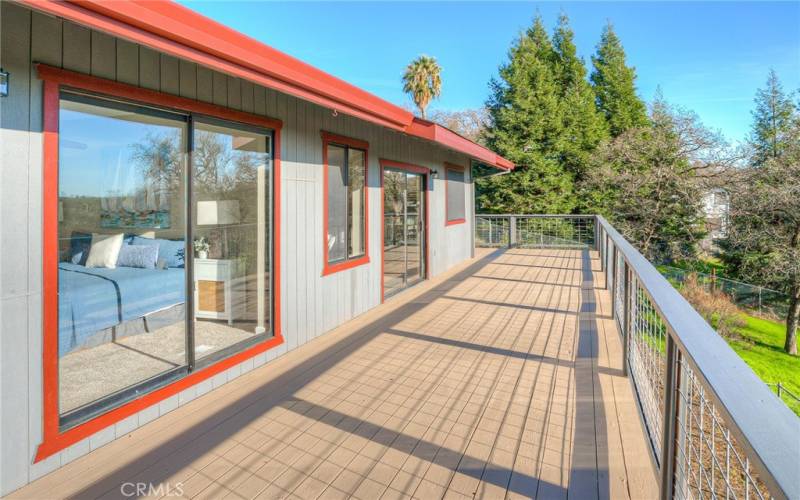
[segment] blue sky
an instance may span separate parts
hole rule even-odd
[[[240,2],[182,1],[191,8],[397,104],[411,103],[402,92],[400,76],[405,65],[422,52],[436,57],[443,68],[443,95],[431,107],[450,110],[480,107],[488,96],[488,83],[506,57],[510,44],[530,23],[538,10],[551,30],[561,9],[570,16],[580,54],[588,64],[606,20],[612,21],[626,49],[630,63],[637,68],[639,94],[649,101],[659,85],[668,101],[694,110],[708,126],[722,131],[732,142],[743,139],[749,130],[754,93],[765,82],[769,68],[775,68],[786,90],[800,90],[800,2],[698,2],[515,2],[507,3],[463,2],[421,3],[399,2]]]

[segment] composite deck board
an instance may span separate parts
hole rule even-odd
[[[15,492],[12,497],[118,498],[123,482],[162,484],[164,496],[179,487],[186,498],[531,498],[655,498],[657,485],[629,382],[622,375],[620,335],[610,315],[610,301],[595,254],[580,250],[515,249],[493,252],[477,251],[477,258],[406,291],[331,332],[199,398]]]

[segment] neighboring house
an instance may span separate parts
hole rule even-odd
[[[729,194],[725,189],[719,188],[713,188],[706,192],[703,197],[703,211],[705,215],[707,234],[701,243],[701,247],[708,252],[716,248],[714,240],[727,236],[727,228],[730,204],[730,198]]]
[[[465,138],[172,2],[1,2],[2,68],[8,75],[8,95],[1,99],[2,159],[0,262],[2,269],[0,494],[5,494],[259,365],[264,364],[380,304],[386,297],[470,258],[473,252],[473,165],[509,171],[514,164]]]

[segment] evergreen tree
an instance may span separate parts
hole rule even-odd
[[[770,159],[778,158],[787,147],[788,135],[794,116],[795,106],[790,97],[784,93],[782,86],[774,70],[770,70],[765,88],[757,91],[755,99],[756,108],[752,113],[754,119],[750,141],[754,149],[754,156],[753,161],[754,165],[760,165]]]
[[[560,100],[563,131],[559,148],[561,150],[563,166],[574,176],[576,182],[582,182],[591,154],[608,135],[604,116],[598,112],[593,91],[587,79],[587,72],[583,60],[578,57],[574,40],[574,35],[567,16],[561,13],[553,38],[555,57],[555,68]]]
[[[594,69],[591,78],[597,101],[597,105],[606,118],[611,136],[616,137],[629,129],[647,125],[648,120],[645,104],[636,93],[635,82],[636,77],[634,68],[626,66],[626,56],[620,40],[614,31],[612,26],[609,22],[605,28],[595,54],[592,58]]]
[[[521,35],[509,51],[509,61],[500,68],[499,78],[491,81],[491,96],[487,104],[491,120],[486,136],[487,145],[519,166],[512,173],[497,177],[491,177],[478,183],[478,205],[481,211],[532,213],[562,213],[571,211],[575,206],[572,177],[560,164],[563,126],[562,107],[560,100],[559,77],[554,69],[557,55],[539,16],[530,28]]]

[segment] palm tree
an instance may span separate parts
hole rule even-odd
[[[421,55],[410,63],[407,67],[402,78],[404,86],[403,90],[410,95],[415,104],[418,108],[422,117],[425,118],[425,110],[431,100],[438,97],[441,91],[441,68],[435,58],[423,55]]]

